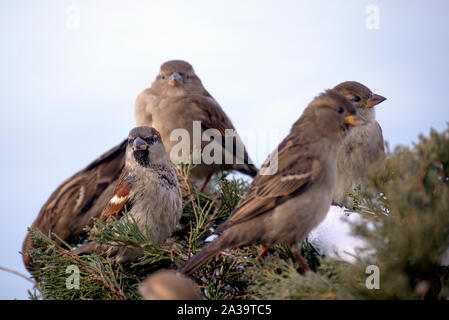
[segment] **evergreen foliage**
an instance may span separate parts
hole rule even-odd
[[[449,299],[449,269],[441,263],[442,256],[449,246],[449,128],[439,134],[432,129],[429,137],[420,136],[419,141],[413,148],[399,147],[387,155],[386,160],[373,168],[370,181],[366,190],[354,190],[354,210],[364,217],[363,221],[353,225],[353,234],[365,240],[368,245],[357,257],[357,261],[353,264],[322,258],[317,273],[309,273],[305,277],[296,272],[296,267],[290,262],[275,257],[273,261],[265,260],[263,266],[252,265],[247,272],[251,275],[252,283],[248,291],[248,298],[299,299],[443,299]],[[379,267],[379,289],[368,289],[366,283],[370,273],[365,272],[370,264]],[[261,267],[264,271],[258,272]]]
[[[281,244],[275,246],[274,251],[259,261],[258,257],[261,251],[260,246],[250,246],[226,251],[212,259],[192,276],[207,299],[443,299],[449,299],[449,268],[441,265],[442,254],[449,248],[449,128],[439,134],[432,130],[429,137],[420,136],[419,141],[413,148],[399,147],[387,154],[386,160],[374,168],[367,188],[354,190],[354,211],[364,217],[360,223],[352,225],[354,235],[363,238],[368,245],[356,258],[355,264],[320,256],[310,242],[304,241],[302,252],[313,271],[303,275],[298,272],[299,265],[287,247]],[[183,192],[184,212],[179,228],[166,243],[160,246],[153,244],[149,232],[142,233],[132,219],[120,219],[110,218],[107,222],[96,221],[89,231],[89,238],[101,244],[131,248],[144,252],[140,259],[131,263],[119,264],[99,255],[75,256],[71,250],[78,244],[67,244],[53,235],[45,235],[33,231],[33,241],[36,246],[30,253],[34,266],[33,276],[39,280],[36,293],[30,293],[31,299],[142,299],[137,292],[138,284],[148,275],[161,268],[177,268],[206,244],[216,227],[228,217],[249,185],[242,179],[229,179],[225,173],[202,193],[188,179],[191,166],[185,165],[177,170],[181,188]],[[366,267],[373,264],[379,268],[380,289],[368,289]],[[79,289],[67,289],[66,282],[69,275],[66,268],[71,265],[78,266],[80,273]]]

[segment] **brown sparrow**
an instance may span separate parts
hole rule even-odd
[[[121,219],[125,208],[130,216],[137,222],[142,233],[146,234],[146,227],[150,230],[152,241],[157,244],[162,244],[173,232],[182,215],[182,196],[175,172],[170,162],[159,133],[153,128],[142,126],[130,130],[126,151],[126,159],[124,168],[119,178],[113,195],[101,215],[100,220],[106,221],[111,216]],[[110,247],[89,242],[74,251],[79,254],[95,252],[113,257],[117,262],[121,262],[138,258],[141,253],[131,249]]]
[[[217,149],[221,154],[218,160],[208,164],[199,157],[198,163],[191,172],[192,178],[196,180],[209,179],[211,175],[225,169],[235,170],[254,177],[257,173],[257,169],[252,163],[242,142],[231,121],[216,101],[203,86],[201,81],[190,64],[181,60],[172,60],[162,64],[160,71],[150,88],[146,89],[138,96],[135,107],[135,115],[138,125],[149,125],[155,128],[161,133],[162,139],[173,162],[177,163],[182,161],[187,162],[190,155],[205,148],[209,141],[202,140],[215,139],[214,132],[222,137],[221,141],[211,143],[217,143]],[[182,128],[189,138],[178,142],[177,132]],[[226,145],[226,137],[231,131],[234,136]],[[180,150],[184,150],[183,158],[178,158]],[[198,129],[194,130],[195,124]],[[205,135],[207,139],[202,139]]]
[[[170,61],[163,64],[160,73],[152,85],[138,96],[135,109],[137,124],[152,126],[161,132],[163,141],[169,152],[177,143],[170,141],[170,134],[173,129],[187,129],[191,146],[187,146],[188,153],[194,150],[191,142],[193,120],[201,121],[200,126],[200,134],[204,134],[207,129],[216,129],[224,137],[226,129],[234,129],[232,123],[212,96],[205,90],[189,63],[182,61]],[[65,181],[54,191],[41,209],[31,228],[47,234],[51,231],[58,235],[62,240],[71,243],[78,243],[86,237],[85,227],[92,224],[92,218],[99,216],[111,197],[125,162],[125,151],[127,142],[125,140],[93,162],[88,166]],[[219,145],[225,157],[231,155],[232,163],[223,165],[214,164],[208,165],[204,164],[198,165],[191,171],[194,179],[206,179],[202,189],[204,189],[211,174],[222,169],[234,169],[253,176],[257,173],[257,168],[252,165],[242,142],[235,132],[234,142],[235,150],[227,150]],[[22,252],[25,266],[29,266],[30,260],[26,254],[32,246],[29,232],[23,244]],[[200,142],[198,147],[204,147],[204,143]],[[238,157],[243,152],[243,156]]]
[[[140,94],[136,103],[136,118],[138,125],[146,125],[156,127],[162,134],[162,138],[169,152],[175,144],[170,141],[170,130],[174,128],[187,128],[192,138],[192,120],[201,121],[200,133],[204,133],[207,128],[216,129],[222,134],[228,129],[234,129],[232,123],[217,103],[203,87],[200,80],[194,73],[192,68],[188,63],[181,61],[173,61],[162,64],[161,72],[151,87]],[[101,212],[111,198],[116,184],[125,163],[125,152],[127,139],[93,162],[88,166],[65,181],[53,192],[41,209],[31,228],[47,234],[51,231],[67,243],[78,243],[86,237],[85,227],[92,224],[92,218],[100,216]],[[223,168],[234,169],[253,176],[257,173],[256,167],[251,164],[240,138],[236,135],[235,140],[236,152],[224,152],[225,156],[230,154],[234,164],[225,164]],[[221,165],[203,165],[198,166],[192,170],[193,177],[197,179],[209,178],[212,173],[222,169]],[[26,254],[32,246],[30,233],[28,233],[22,246],[23,258],[25,266],[29,266],[30,260]],[[243,155],[238,162],[233,153],[239,154],[238,150],[243,150]],[[193,148],[193,144],[188,150],[189,155]]]
[[[227,221],[217,228],[217,233],[221,233],[217,238],[189,260],[179,271],[188,274],[193,272],[210,258],[224,249],[259,243],[265,245],[271,245],[278,242],[288,243],[305,270],[309,269],[297,252],[299,242],[325,218],[332,201],[336,176],[336,158],[338,145],[352,126],[364,124],[364,120],[358,115],[353,105],[345,97],[334,90],[327,90],[312,101],[304,111],[301,117],[293,125],[288,135],[266,161]],[[278,171],[271,175],[260,174],[276,156],[278,160]]]
[[[193,284],[192,280],[179,273],[172,270],[160,270],[151,275],[143,281],[139,287],[139,292],[145,300],[202,300],[197,288]]]
[[[86,237],[85,227],[92,224],[92,217],[98,217],[112,196],[118,179],[125,163],[125,153],[128,139],[125,140],[101,156],[86,167],[69,178],[65,181],[52,193],[50,197],[41,209],[36,219],[29,229],[38,230],[47,235],[51,231],[67,243],[78,243]],[[22,247],[23,259],[25,266],[28,267],[31,261],[27,254],[32,247],[31,235],[28,231]]]
[[[333,203],[350,208],[352,204],[351,198],[346,195],[365,182],[368,169],[375,162],[382,158],[384,154],[384,142],[380,125],[375,119],[375,114],[374,107],[385,100],[386,98],[377,94],[372,93],[371,90],[362,84],[354,81],[348,81],[337,85],[334,89],[343,95],[352,102],[359,114],[366,120],[367,124],[353,129],[347,135],[340,144],[337,154],[337,178]]]

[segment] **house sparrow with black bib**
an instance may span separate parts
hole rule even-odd
[[[288,244],[305,271],[309,268],[298,252],[300,243],[325,217],[332,202],[336,177],[337,157],[338,145],[351,128],[365,123],[349,100],[334,90],[327,90],[312,101],[304,111],[302,115],[293,125],[288,135],[266,161],[227,221],[217,228],[218,237],[199,252],[180,268],[180,272],[190,274],[223,249],[232,248],[259,243],[268,246],[281,242]],[[261,174],[277,156],[278,162],[277,171],[270,175]]]
[[[105,221],[110,217],[114,216],[119,219],[123,218],[124,209],[136,221],[142,233],[146,235],[146,227],[150,232],[152,240],[155,244],[162,244],[171,234],[175,229],[182,215],[182,196],[176,175],[161,139],[159,132],[153,128],[144,126],[134,128],[130,131],[127,144],[124,168],[119,178],[113,195],[101,215],[100,220]],[[76,249],[74,253],[83,254],[94,252],[112,257],[115,261],[120,262],[136,259],[142,255],[139,251],[127,248],[119,248],[96,244],[95,242],[89,242]]]
[[[352,102],[358,112],[366,121],[366,125],[357,127],[349,132],[340,144],[337,154],[337,178],[333,203],[352,209],[352,199],[347,195],[359,186],[363,186],[366,180],[366,176],[369,169],[372,164],[383,158],[384,154],[384,141],[381,128],[379,124],[375,119],[375,114],[374,107],[385,100],[386,98],[374,93],[368,88],[362,84],[354,81],[346,81],[333,88]]]
[[[169,152],[177,143],[170,140],[171,131],[175,129],[186,129],[190,136],[183,144],[186,148],[189,155],[193,150],[192,135],[192,124],[194,120],[201,121],[200,134],[204,134],[207,129],[213,129],[224,137],[226,129],[234,129],[232,123],[212,96],[205,90],[190,64],[183,61],[176,60],[163,63],[159,74],[151,87],[140,94],[136,100],[135,112],[137,124],[141,126],[151,126],[161,132],[163,142]],[[42,207],[36,219],[32,224],[31,229],[40,231],[45,234],[54,233],[65,242],[74,244],[79,243],[86,238],[85,226],[92,226],[92,218],[98,218],[112,196],[116,185],[125,163],[125,158],[127,139],[126,139],[65,181],[52,193],[47,201]],[[212,174],[223,169],[232,169],[253,176],[257,173],[257,169],[251,162],[241,140],[234,130],[234,148],[230,150],[223,147],[223,143],[215,143],[224,156],[232,159],[231,164],[200,164],[195,166],[191,173],[194,180],[206,179],[201,190],[203,190]],[[29,269],[30,259],[27,254],[32,247],[31,235],[29,231],[22,246],[23,259],[25,266]],[[202,148],[207,143],[203,142],[196,148]]]
[[[216,143],[221,156],[216,163],[205,163],[203,160],[192,169],[191,174],[192,178],[196,180],[206,179],[206,185],[212,174],[219,172],[224,169],[233,170],[252,176],[257,175],[257,169],[253,164],[240,137],[237,133],[231,121],[216,101],[204,87],[200,79],[196,74],[192,66],[187,62],[180,60],[172,60],[162,64],[160,71],[150,88],[146,89],[138,96],[135,107],[135,114],[137,125],[149,125],[155,128],[161,133],[162,139],[173,162],[187,161],[189,156],[199,150],[203,150],[210,141],[203,141],[202,137],[206,135],[207,139],[215,140],[214,132],[222,137],[221,141],[214,141],[209,143]],[[176,129],[185,129],[189,135],[189,139],[178,142],[176,135],[170,139]],[[199,142],[194,135],[194,121],[200,121],[199,130]],[[230,143],[226,144],[225,137],[231,130],[234,135],[233,141],[234,146]],[[182,159],[172,158],[179,156],[178,150],[187,150]]]

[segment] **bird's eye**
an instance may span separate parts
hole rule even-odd
[[[361,98],[358,96],[356,96],[352,99],[356,102],[360,102]]]
[[[154,136],[151,136],[145,139],[147,143],[152,144],[156,142],[157,140],[158,139]]]
[[[132,145],[134,140],[130,138],[129,140],[128,138],[128,144],[131,145]]]
[[[338,114],[339,113],[343,113],[344,111],[344,109],[340,107],[337,109]]]
[[[161,77],[164,81],[166,78],[166,76],[165,75],[161,75]]]

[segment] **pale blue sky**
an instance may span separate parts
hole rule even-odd
[[[310,100],[321,91],[346,80],[358,80],[389,99],[377,108],[377,117],[383,129],[385,139],[392,145],[412,143],[420,133],[428,133],[431,127],[441,130],[449,119],[449,80],[449,1],[372,0],[320,1],[275,1],[80,1],[73,0],[8,1],[0,0],[0,143],[2,154],[0,159],[2,218],[0,229],[0,265],[25,272],[18,252],[27,228],[33,221],[42,205],[59,183],[86,165],[97,156],[120,141],[134,125],[133,109],[136,96],[153,81],[161,63],[170,59],[185,59],[191,63],[207,88],[231,118],[238,130],[277,131],[279,140],[284,136]],[[27,281],[0,271],[0,299],[26,298]],[[380,29],[366,29],[366,7],[374,4],[379,7]],[[251,155],[259,165],[271,149],[260,143],[248,146]],[[79,29],[73,30],[70,23],[70,5],[80,11]]]

